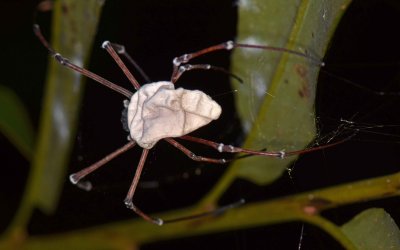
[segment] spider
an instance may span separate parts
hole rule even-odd
[[[70,175],[70,181],[74,184],[78,184],[85,177],[121,154],[138,145],[142,148],[142,153],[132,182],[124,202],[127,207],[145,220],[157,225],[162,225],[168,222],[172,222],[200,217],[207,215],[214,215],[236,206],[243,204],[244,200],[219,208],[213,211],[187,217],[168,220],[151,217],[134,205],[133,199],[149,150],[160,140],[164,140],[181,151],[192,160],[196,161],[220,164],[224,164],[230,161],[222,158],[210,158],[196,155],[173,138],[178,138],[211,147],[219,152],[238,153],[243,153],[247,155],[254,155],[284,158],[289,156],[302,154],[334,146],[345,140],[312,148],[289,152],[281,151],[257,151],[224,144],[188,135],[191,132],[219,118],[222,111],[221,107],[209,96],[200,90],[188,90],[181,88],[175,89],[174,85],[184,72],[195,70],[214,70],[223,71],[231,76],[236,77],[223,69],[207,64],[188,64],[190,60],[205,54],[220,50],[231,50],[235,48],[247,48],[279,51],[293,54],[310,59],[322,67],[324,63],[304,53],[283,48],[268,46],[236,43],[229,41],[206,48],[193,53],[185,54],[173,59],[173,69],[171,79],[167,81],[152,82],[141,86],[117,54],[121,54],[135,65],[133,61],[122,45],[114,44],[107,41],[103,42],[102,46],[116,62],[135,89],[134,93],[107,80],[100,76],[74,64],[53,49],[42,34],[39,25],[34,24],[34,33],[51,54],[60,64],[80,73],[121,94],[130,100],[124,103],[127,110],[127,122],[130,134],[128,143],[91,165],[76,173]]]

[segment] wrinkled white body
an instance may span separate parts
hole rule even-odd
[[[171,137],[178,137],[189,133],[201,127],[206,125],[213,120],[218,119],[221,113],[221,107],[208,95],[198,90],[188,90],[181,88],[175,89],[173,83],[165,81],[158,82],[147,84],[140,88],[131,98],[128,108],[128,124],[131,138],[137,142],[143,148],[150,149],[161,139]]]

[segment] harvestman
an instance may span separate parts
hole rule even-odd
[[[101,45],[115,61],[135,88],[136,92],[134,93],[111,82],[96,74],[74,64],[54,51],[42,34],[39,26],[35,23],[34,32],[41,42],[60,64],[78,72],[117,92],[130,99],[126,104],[128,115],[127,119],[130,135],[130,139],[128,143],[90,166],[76,173],[70,175],[70,180],[73,184],[77,184],[83,178],[119,155],[132,148],[137,144],[143,149],[132,183],[124,202],[126,206],[147,221],[161,226],[166,223],[218,214],[228,209],[243,204],[244,200],[219,208],[213,211],[177,219],[165,220],[152,217],[141,211],[132,201],[143,168],[149,151],[159,140],[163,139],[181,151],[192,160],[212,163],[223,164],[229,162],[224,159],[210,158],[196,155],[173,138],[179,138],[212,147],[219,152],[238,153],[244,153],[250,155],[270,156],[280,158],[307,153],[334,146],[345,140],[334,143],[307,149],[289,152],[279,151],[270,152],[250,150],[187,135],[192,132],[218,118],[223,110],[211,97],[199,90],[188,90],[181,88],[175,89],[174,84],[184,72],[192,70],[225,70],[208,64],[187,64],[190,60],[199,56],[219,50],[231,50],[235,48],[248,48],[279,51],[293,54],[313,60],[322,67],[324,63],[304,53],[283,48],[259,45],[241,44],[230,41],[209,47],[199,51],[174,58],[172,75],[170,81],[162,81],[150,83],[141,86],[122,61],[118,54],[125,56],[128,60],[132,61],[122,45],[114,44],[106,41]]]

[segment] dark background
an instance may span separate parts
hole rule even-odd
[[[370,91],[360,88],[322,72],[320,77],[316,107],[321,134],[329,133],[339,126],[341,118],[351,120],[357,124],[388,125],[381,129],[370,129],[373,133],[363,132],[346,144],[302,157],[295,164],[295,170],[290,177],[286,174],[271,186],[259,187],[245,181],[237,181],[219,203],[225,204],[242,197],[250,202],[352,181],[398,172],[399,160],[399,96],[386,95],[382,96],[375,95],[373,91],[400,91],[399,82],[400,39],[397,32],[400,21],[400,4],[395,0],[358,0],[353,2],[341,22],[324,60],[327,66],[323,69],[367,87]],[[173,57],[231,39],[235,39],[237,16],[235,3],[231,1],[137,1],[108,0],[105,4],[93,49],[90,69],[113,81],[129,86],[120,71],[100,46],[103,40],[108,40],[126,45],[129,52],[154,81],[169,79],[171,72],[171,61]],[[133,214],[122,204],[141,150],[133,150],[113,161],[109,166],[89,177],[95,188],[89,193],[80,190],[66,182],[56,215],[48,216],[36,210],[28,228],[33,235],[61,232],[131,218]],[[36,1],[13,0],[0,2],[1,43],[1,65],[2,79],[0,83],[10,87],[18,94],[27,106],[34,124],[38,125],[48,54],[32,33],[32,16]],[[135,196],[138,205],[150,213],[189,205],[199,200],[213,185],[223,173],[223,168],[214,165],[194,163],[165,143],[159,143],[150,154],[142,180],[146,183],[154,181],[160,183],[158,188],[140,188]],[[92,82],[88,82],[82,106],[77,137],[71,159],[70,174],[83,168],[125,143],[127,134],[122,129],[120,118],[122,103],[120,96]],[[280,225],[242,230],[156,243],[142,248],[147,249],[198,249],[224,247],[231,249],[297,249],[303,223],[289,223]],[[239,144],[244,138],[235,114],[232,94],[224,94],[231,90],[226,76],[211,72],[193,72],[184,76],[180,83],[187,88],[198,88],[213,96],[224,107],[224,114],[218,122],[195,133],[200,136],[227,143]],[[0,217],[0,226],[4,230],[20,200],[29,169],[29,165],[4,136],[0,135],[3,180],[0,184],[0,198],[2,203]],[[323,213],[336,224],[343,224],[365,208],[382,207],[393,216],[396,222],[400,223],[399,202],[398,197],[348,206]],[[339,247],[328,235],[311,226],[305,225],[301,249],[335,249]],[[204,58],[200,61],[229,68],[229,53],[221,52]],[[50,14],[42,14],[39,19],[48,38]],[[190,146],[196,152],[207,155],[215,155],[212,151]],[[203,171],[199,176],[194,174],[196,167]],[[187,171],[190,178],[181,177]]]

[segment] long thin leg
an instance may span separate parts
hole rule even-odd
[[[166,223],[169,223],[187,220],[205,217],[208,216],[219,215],[227,210],[241,205],[245,202],[243,199],[237,202],[218,208],[214,210],[198,214],[182,217],[167,220],[163,221],[162,219],[158,218],[154,218],[148,215],[136,206],[133,203],[132,199],[138,185],[140,178],[149,150],[144,148],[130,188],[124,202],[126,206],[147,221],[161,226]],[[108,155],[99,161],[84,169],[74,174],[70,174],[70,181],[74,184],[79,184],[81,179],[93,172],[113,159],[119,155],[125,152],[131,148],[136,144],[134,141],[131,141],[125,145],[112,153]]]
[[[219,71],[230,76],[234,78],[241,83],[243,83],[243,81],[241,78],[234,74],[221,67],[214,66],[209,64],[194,64],[196,65],[189,64],[186,64],[179,66],[179,68],[175,75],[172,76],[171,81],[173,83],[175,83],[181,76],[184,73],[191,70],[210,70]]]
[[[122,147],[109,154],[97,162],[86,168],[76,173],[70,175],[70,180],[73,184],[77,184],[80,180],[89,174],[93,172],[113,159],[131,148],[135,146],[136,143],[134,141],[130,141]]]
[[[215,216],[220,215],[228,210],[235,208],[244,204],[245,202],[245,200],[244,199],[240,199],[239,201],[220,207],[214,210],[201,213],[193,215],[177,218],[172,219],[164,220],[164,224],[168,223],[172,223],[182,221],[195,219],[202,218],[208,216]]]
[[[175,57],[173,60],[173,72],[171,78],[171,80],[175,78],[179,71],[179,66],[182,64],[188,63],[190,60],[199,56],[209,53],[220,50],[230,50],[234,48],[233,45],[234,45],[233,41],[229,41],[224,43],[223,43],[206,48],[199,51],[182,55],[183,56]]]
[[[135,173],[135,175],[130,188],[124,202],[127,208],[131,209],[137,214],[147,221],[160,226],[164,224],[169,223],[177,222],[187,220],[196,219],[208,216],[219,215],[227,210],[237,207],[245,203],[245,199],[242,199],[237,202],[218,208],[214,210],[193,215],[165,220],[160,219],[162,218],[155,218],[148,215],[141,210],[133,204],[132,200],[137,186],[139,182],[140,177],[149,149],[143,149],[142,155]]]
[[[173,67],[172,80],[179,70],[179,65],[187,63],[192,59],[215,51],[222,50],[231,50],[235,48],[248,48],[268,50],[288,53],[307,58],[314,62],[320,66],[324,66],[324,63],[319,59],[313,57],[305,53],[284,48],[271,46],[258,45],[246,44],[236,43],[232,41],[229,41],[219,44],[200,50],[196,52],[185,54],[181,56],[174,58],[173,63]]]
[[[141,67],[136,62],[129,54],[126,50],[124,45],[117,44],[115,43],[111,43],[112,46],[118,54],[122,55],[126,59],[130,62],[139,73],[144,79],[146,82],[147,83],[151,82],[151,80]]]
[[[132,210],[147,221],[148,221],[154,224],[161,226],[168,223],[172,223],[189,220],[203,218],[203,217],[220,215],[230,209],[232,209],[244,204],[246,200],[242,199],[241,199],[238,201],[218,208],[214,210],[201,213],[187,216],[170,219],[164,220],[157,218],[151,217],[143,212],[131,202],[131,203],[127,204],[128,208],[132,209]]]
[[[172,145],[180,150],[186,155],[190,158],[195,161],[206,162],[212,163],[223,164],[227,163],[229,160],[224,159],[206,158],[208,157],[198,156],[196,155],[188,149],[173,139],[169,138],[164,138],[164,140],[165,140]]]
[[[299,155],[316,151],[332,147],[345,142],[351,139],[355,134],[353,134],[344,139],[336,142],[311,148],[306,149],[287,152],[283,151],[274,151],[270,152],[266,151],[258,151],[241,148],[230,145],[226,145],[212,141],[187,135],[179,137],[179,138],[190,141],[208,146],[213,148],[220,152],[237,153],[244,153],[252,155],[269,156],[281,158],[285,158],[289,156]]]
[[[111,82],[96,74],[76,65],[72,63],[67,59],[62,56],[53,49],[44,37],[42,33],[41,32],[39,25],[35,24],[34,23],[33,29],[35,34],[50,53],[60,64],[78,72],[88,77],[109,88],[129,98],[132,96],[132,92],[129,91]]]
[[[102,45],[102,48],[106,49],[109,54],[110,54],[121,69],[128,79],[132,84],[137,91],[141,86],[135,78],[131,73],[124,63],[118,55],[109,41],[104,41]]]
[[[177,71],[179,66],[184,63],[187,63],[192,59],[205,54],[220,50],[230,50],[234,48],[235,44],[233,41],[228,41],[223,43],[208,47],[208,48],[203,49],[196,52],[185,54],[181,56],[177,57],[174,58],[173,63],[174,71]]]
[[[246,44],[238,43],[234,43],[233,47],[236,48],[249,48],[267,50],[281,52],[283,52],[296,55],[302,57],[306,58],[312,61],[317,65],[322,67],[325,66],[325,63],[318,58],[316,58],[306,53],[305,53],[298,51],[293,50],[280,47],[269,46],[263,45]]]
[[[132,200],[139,182],[142,171],[149,151],[148,149],[143,149],[141,157],[134,176],[132,183],[130,187],[127,195],[124,201],[125,205],[130,209],[147,221],[152,223],[154,224],[161,225],[163,224],[163,220],[159,218],[154,218],[141,211],[138,207],[134,205]]]
[[[220,152],[237,153],[245,153],[255,155],[260,155],[276,157],[282,158],[286,156],[288,154],[282,151],[275,152],[261,151],[250,150],[232,146],[233,145],[227,145],[204,139],[186,135],[183,136],[179,137],[179,138],[190,141],[208,146],[213,148]]]

